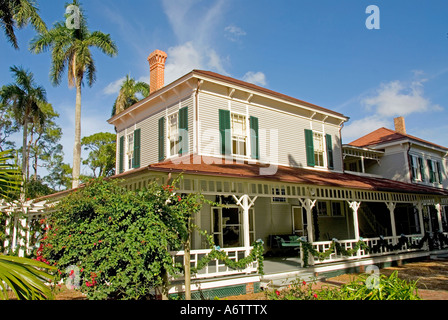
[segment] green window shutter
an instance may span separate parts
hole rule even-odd
[[[158,124],[158,155],[159,161],[161,161],[165,159],[165,117],[163,117],[159,119]]]
[[[259,151],[259,131],[258,118],[256,117],[252,117],[251,115],[250,119],[250,123],[251,151],[251,157],[258,160],[260,158]]]
[[[134,132],[134,143],[133,162],[133,168],[138,168],[140,167],[140,163],[141,151],[140,153],[141,145],[141,129],[136,129]]]
[[[221,142],[221,154],[226,155],[230,155],[231,153],[231,134],[230,129],[231,131],[230,111],[228,110],[224,110],[220,109],[219,112],[219,127]]]
[[[124,136],[121,136],[119,140],[119,173],[122,173],[124,170]]]
[[[442,183],[442,178],[443,180],[442,173],[442,164],[441,162],[438,162],[436,163],[437,167],[438,179],[439,179],[438,181],[441,185]]]
[[[429,169],[429,178],[431,183],[435,182],[435,174],[432,161],[428,159],[427,162]]]
[[[179,129],[180,135],[179,140],[180,138],[179,145],[180,143],[179,153],[180,155],[188,153],[188,107],[184,107],[179,110]]]
[[[425,174],[425,170],[424,165],[423,158],[419,157],[418,160],[420,173],[421,175],[421,180],[424,182],[426,179]]]
[[[332,137],[330,134],[326,134],[326,143],[327,153],[328,167],[329,169],[333,169],[334,168],[333,151]]]
[[[306,151],[307,161],[307,165],[313,167],[315,166],[314,153],[313,137],[313,133],[312,130],[306,129],[305,130],[305,135]]]

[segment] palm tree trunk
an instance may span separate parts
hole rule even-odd
[[[73,161],[72,182],[72,188],[77,188],[79,185],[80,168],[81,158],[81,79],[76,78],[76,95],[75,118],[75,137],[73,153]]]

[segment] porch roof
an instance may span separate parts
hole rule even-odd
[[[396,181],[383,178],[367,177],[344,173],[302,168],[283,166],[278,166],[274,174],[270,175],[260,175],[260,169],[269,167],[270,166],[258,163],[239,162],[233,160],[202,156],[187,156],[173,161],[169,160],[163,162],[152,164],[146,167],[129,171],[115,176],[117,178],[124,178],[129,175],[134,175],[146,170],[153,171],[191,174],[194,175],[199,175],[253,179],[308,185],[326,186],[335,187],[376,191],[424,194],[428,194],[440,196],[448,196],[448,190]]]

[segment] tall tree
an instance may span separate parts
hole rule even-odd
[[[112,133],[104,132],[100,132],[87,137],[83,137],[82,144],[85,150],[90,150],[88,158],[82,162],[90,167],[89,168],[93,171],[93,175],[95,178],[100,177],[105,177],[113,175],[115,172],[116,144],[116,135]]]
[[[33,73],[25,70],[21,67],[14,66],[10,68],[13,75],[15,82],[5,86],[2,89],[1,102],[11,107],[16,122],[23,126],[22,158],[22,174],[25,181],[27,176],[28,162],[28,150],[27,143],[29,122],[30,123],[35,120],[38,114],[42,112],[41,110],[47,103],[45,89],[35,83]]]
[[[34,181],[38,181],[38,168],[46,165],[38,165],[39,161],[48,162],[52,155],[56,150],[58,143],[62,136],[62,129],[56,124],[55,119],[59,117],[59,113],[55,112],[51,104],[43,104],[41,110],[41,112],[37,114],[31,128],[31,136],[29,146],[29,152],[30,162],[32,162],[33,176]]]
[[[15,148],[15,144],[14,141],[9,140],[9,137],[20,130],[18,125],[15,123],[13,115],[11,109],[6,105],[2,103],[0,98],[0,150],[1,151]],[[0,88],[0,96],[1,98],[2,92],[2,88]]]
[[[149,96],[149,86],[146,82],[137,81],[133,78],[128,75],[127,74],[125,79],[122,83],[118,96],[114,103],[111,116],[117,114],[126,109],[140,100],[137,94],[140,94],[143,98]]]
[[[96,70],[92,54],[90,48],[96,48],[109,56],[115,56],[118,51],[116,45],[109,35],[99,31],[89,31],[85,17],[79,1],[75,0],[72,4],[65,5],[73,5],[79,8],[79,28],[67,28],[65,21],[56,23],[52,29],[39,35],[31,41],[30,50],[35,53],[40,53],[48,50],[52,50],[52,65],[50,73],[50,78],[54,85],[59,85],[65,69],[67,69],[69,87],[76,87],[75,126],[75,138],[73,154],[73,163],[72,188],[79,187],[79,180],[81,160],[81,90],[83,83],[84,76],[87,76],[87,84],[91,87],[96,79]]]
[[[18,28],[22,28],[30,23],[37,32],[46,32],[46,26],[38,13],[39,11],[34,0],[0,0],[0,25],[9,41],[15,49],[19,49],[14,29],[17,25]]]

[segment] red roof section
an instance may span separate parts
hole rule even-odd
[[[254,179],[292,183],[358,189],[393,192],[443,195],[448,196],[448,190],[418,185],[380,178],[365,177],[346,173],[342,173],[284,166],[278,166],[274,174],[270,175],[260,175],[260,168],[268,169],[268,165],[244,163],[218,158],[199,156],[188,156],[178,159],[175,164],[170,160],[150,165],[145,168],[151,171],[155,171],[170,172],[214,176]],[[141,169],[136,169],[140,172]]]
[[[410,139],[416,141],[436,147],[441,149],[448,150],[448,148],[441,146],[408,134],[403,134],[393,130],[382,127],[354,141],[349,143],[349,145],[360,147],[365,147],[385,143],[405,139]]]

